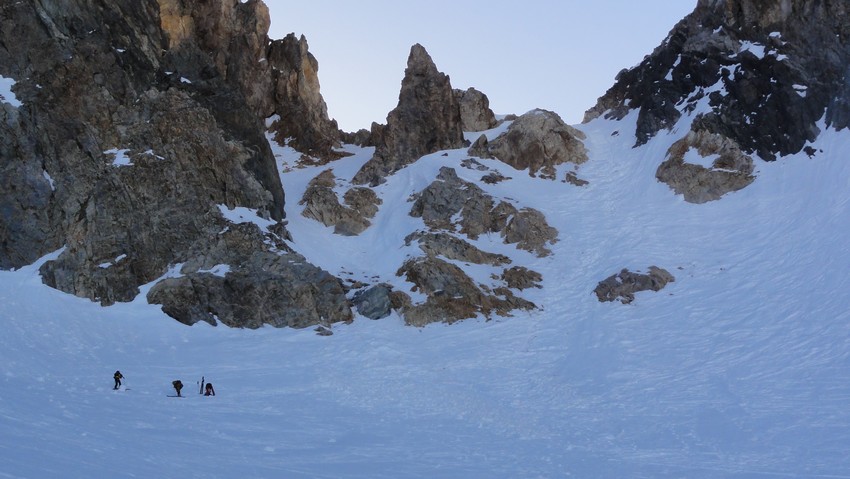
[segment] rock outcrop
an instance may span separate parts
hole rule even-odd
[[[173,0],[47,2],[13,2],[0,9],[0,76],[16,80],[14,91],[19,104],[2,103],[0,127],[0,212],[0,268],[19,267],[64,246],[59,257],[44,264],[40,271],[47,285],[106,304],[134,299],[141,285],[162,278],[173,265],[189,263],[217,248],[223,230],[233,227],[222,212],[240,208],[273,227],[240,237],[241,249],[259,255],[244,263],[245,254],[221,254],[217,261],[232,268],[224,278],[186,270],[184,277],[166,279],[156,286],[150,299],[163,302],[165,310],[187,323],[210,319],[212,313],[227,325],[255,327],[260,324],[303,326],[321,316],[331,322],[350,316],[343,289],[335,278],[308,264],[295,274],[282,247],[270,251],[267,244],[280,244],[287,235],[284,225],[284,192],[264,131],[263,118],[299,107],[293,97],[319,98],[314,65],[304,58],[306,43],[298,47],[303,60],[287,71],[286,78],[305,76],[305,83],[296,82],[297,94],[273,95],[280,87],[283,57],[267,38],[268,12],[262,1],[212,0],[196,4]],[[328,127],[319,114],[298,114],[296,119],[319,131]],[[261,298],[280,294],[288,296],[262,302]]]
[[[469,149],[470,155],[482,158],[495,158],[519,170],[528,170],[530,175],[551,179],[555,179],[555,167],[568,162],[578,165],[588,160],[587,151],[582,142],[586,137],[582,132],[566,124],[556,113],[543,110],[534,110],[518,117],[505,132],[490,142],[483,134]]]
[[[521,290],[531,288],[541,288],[540,283],[542,280],[542,275],[539,273],[522,266],[514,266],[504,271],[504,272],[501,278],[505,282],[508,287]]]
[[[673,144],[668,152],[668,159],[661,164],[656,173],[657,180],[667,184],[677,193],[683,195],[685,200],[692,203],[702,203],[720,199],[724,194],[742,189],[754,181],[752,159],[741,151],[734,141],[726,137],[704,131],[697,132],[691,131],[682,139]],[[687,162],[689,155],[695,155],[696,162]]]
[[[428,256],[432,257],[441,256],[447,259],[477,264],[486,264],[494,266],[509,264],[511,260],[504,255],[486,252],[455,236],[447,233],[431,233],[415,232],[407,237],[405,241],[408,245],[414,241],[418,242],[420,249]]]
[[[730,138],[747,154],[757,154],[765,160],[799,152],[820,133],[817,121],[824,117],[827,126],[842,129],[850,126],[850,84],[847,80],[847,66],[850,60],[850,5],[840,0],[700,0],[694,12],[676,25],[662,45],[636,67],[619,73],[615,84],[585,116],[585,122],[597,117],[620,118],[637,109],[636,145],[644,144],[660,130],[673,128],[681,118],[693,116],[694,128]]]
[[[421,45],[416,44],[411,49],[401,88],[397,107],[388,114],[386,126],[372,125],[372,143],[377,145],[374,157],[363,166],[353,179],[355,183],[375,186],[383,182],[384,178],[423,156],[437,151],[462,147],[464,143],[459,106],[448,76],[438,71],[431,57]]]
[[[538,211],[527,208],[519,209],[504,201],[498,203],[477,186],[460,179],[454,169],[443,167],[435,181],[415,196],[410,216],[422,218],[429,231],[413,233],[406,238],[407,245],[416,241],[426,256],[408,259],[396,273],[414,285],[413,291],[426,295],[426,301],[414,305],[409,298],[396,303],[407,324],[419,326],[432,322],[452,322],[481,315],[487,317],[496,314],[504,316],[517,309],[534,309],[534,304],[515,295],[512,289],[523,289],[534,286],[543,278],[537,273],[517,265],[491,275],[492,284],[476,284],[457,263],[484,265],[497,268],[509,265],[512,261],[506,256],[484,251],[459,237],[463,235],[473,240],[486,233],[499,233],[507,243],[545,257],[550,252],[545,246],[557,240],[557,231],[549,226]]]
[[[334,233],[349,236],[358,235],[371,225],[369,219],[375,215],[381,202],[373,190],[363,187],[355,187],[347,191],[343,198],[346,205],[341,205],[334,189],[336,182],[332,170],[325,170],[310,182],[299,204],[305,206],[302,215],[320,222],[327,226],[335,226]]]
[[[480,314],[489,317],[493,314],[505,316],[515,309],[529,310],[536,308],[535,304],[515,296],[508,288],[500,288],[491,292],[485,292],[478,286],[457,266],[439,258],[430,256],[408,260],[396,273],[415,285],[415,291],[427,295],[428,301],[418,305],[407,304],[400,309],[407,325],[420,326],[436,322],[452,323],[463,319],[474,318]]]
[[[551,254],[546,245],[557,241],[557,230],[548,225],[544,217],[539,211],[529,208],[519,209],[507,202],[501,200],[498,204],[478,186],[460,179],[454,169],[443,167],[440,172],[437,179],[417,195],[410,213],[412,217],[421,217],[427,226],[434,230],[441,230],[455,231],[459,226],[459,232],[474,239],[484,233],[500,233],[507,244],[516,244],[518,248],[543,256]]]
[[[340,281],[328,273],[310,264],[300,254],[276,251],[263,243],[264,238],[257,227],[252,224],[233,225],[222,233],[204,251],[193,251],[192,259],[181,267],[175,277],[169,277],[157,283],[147,295],[150,303],[161,304],[164,311],[182,323],[190,325],[203,321],[215,325],[219,323],[234,327],[258,328],[265,325],[300,328],[350,320],[353,316]]]
[[[669,283],[676,280],[668,271],[651,265],[647,274],[631,272],[627,269],[623,269],[620,273],[611,276],[600,282],[594,290],[600,302],[610,302],[618,300],[625,304],[631,303],[635,298],[635,293],[643,291],[660,291]]]

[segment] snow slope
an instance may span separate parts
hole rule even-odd
[[[769,478],[850,477],[850,313],[848,309],[850,257],[850,133],[826,130],[813,147],[823,151],[811,158],[803,154],[757,165],[758,180],[750,187],[705,205],[688,204],[654,179],[655,170],[679,132],[663,133],[639,149],[630,148],[635,117],[616,122],[598,121],[582,126],[592,159],[577,171],[587,187],[533,178],[494,161],[480,160],[512,180],[482,187],[492,195],[541,210],[561,234],[551,256],[540,259],[491,237],[475,243],[484,250],[504,254],[544,275],[543,288],[520,293],[542,309],[509,317],[411,329],[398,317],[333,326],[334,336],[320,337],[311,330],[271,329],[248,331],[178,324],[139,297],[135,302],[105,308],[42,286],[34,265],[0,275],[0,478],[80,477],[487,478]],[[450,165],[466,180],[477,180],[483,173],[459,167],[463,150],[429,155],[376,188],[384,202],[373,226],[359,237],[342,237],[301,215],[297,204],[309,180],[326,167],[334,168],[341,192],[372,150],[348,146],[355,156],[325,167],[296,169],[292,150],[277,148],[294,247],[312,262],[341,277],[410,287],[394,273],[405,257],[421,253],[402,239],[422,222],[409,216],[409,197],[432,181],[440,166]],[[597,282],[621,269],[644,270],[652,264],[669,270],[677,280],[659,293],[639,293],[633,304],[599,303],[592,291]],[[218,397],[203,398],[195,391],[201,374],[215,384]],[[184,399],[168,398],[172,379],[186,383]],[[111,391],[113,371],[124,372],[126,389]]]

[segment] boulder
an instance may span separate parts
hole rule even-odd
[[[568,162],[578,165],[588,160],[587,151],[582,142],[586,137],[582,132],[566,124],[556,113],[543,110],[534,110],[519,117],[508,127],[507,131],[491,141],[482,135],[470,148],[469,154],[483,158],[495,158],[519,170],[527,170],[531,176],[539,175],[544,178],[555,179],[555,166]]]
[[[453,323],[459,320],[476,317],[480,313],[488,312],[486,296],[459,267],[434,257],[426,257],[407,260],[396,274],[400,276],[404,275],[408,281],[414,284],[414,290],[426,295],[429,299],[423,304],[406,307],[402,311],[407,325],[422,326],[435,322]]]
[[[365,218],[372,218],[378,213],[379,207],[383,202],[372,189],[364,187],[354,187],[347,190],[343,197],[345,204],[359,215]]]
[[[452,220],[463,211],[468,213],[473,209],[491,209],[494,201],[478,186],[461,180],[454,169],[446,167],[442,167],[435,181],[423,190],[415,195],[414,203],[409,214],[414,217],[422,218],[426,225],[433,229],[456,230]],[[475,230],[490,230],[489,225],[482,224]]]
[[[457,266],[434,257],[409,259],[399,270],[398,275],[404,275],[407,280],[414,284],[414,290],[426,295],[428,299],[423,303],[414,305],[408,302],[400,307],[407,325],[422,326],[436,322],[452,323],[464,319],[474,318],[480,315],[488,318],[494,314],[506,316],[512,311],[518,309],[529,310],[537,307],[533,303],[515,296],[509,289],[502,287],[489,291],[482,290]]]
[[[676,280],[668,271],[651,265],[647,274],[630,272],[628,269],[624,269],[619,273],[611,276],[600,282],[594,290],[600,302],[610,302],[618,300],[625,304],[631,303],[635,298],[635,293],[642,291],[661,291],[668,283]]]
[[[497,121],[493,112],[489,106],[489,100],[485,94],[473,88],[469,88],[466,90],[454,90],[455,96],[459,105],[462,130],[466,132],[472,132],[488,130],[497,126]]]
[[[390,315],[393,309],[392,288],[390,285],[382,283],[357,292],[353,297],[352,301],[356,308],[359,314],[373,320],[381,319]]]
[[[518,248],[534,253],[539,257],[547,256],[552,253],[545,245],[557,242],[558,231],[547,223],[544,215],[537,210],[530,208],[523,208],[509,218],[502,233],[506,243],[511,244],[516,244]]]
[[[576,171],[570,171],[566,173],[564,182],[571,184],[578,187],[582,187],[588,185],[589,181],[582,179],[578,177]]]
[[[398,308],[408,324],[420,326],[435,321],[452,322],[481,315],[488,317],[494,314],[505,316],[518,309],[535,309],[535,304],[514,295],[510,288],[520,289],[535,286],[541,279],[539,274],[524,268],[512,268],[500,275],[493,273],[490,278],[502,283],[488,286],[476,284],[452,261],[494,266],[502,266],[510,263],[510,258],[481,250],[459,237],[456,233],[473,238],[486,233],[500,233],[506,242],[543,256],[550,253],[546,245],[557,240],[557,230],[548,226],[542,214],[535,210],[526,208],[520,210],[504,200],[495,205],[495,200],[475,185],[461,180],[454,169],[443,167],[435,181],[415,196],[410,216],[421,217],[431,231],[411,234],[405,239],[408,245],[416,241],[427,256],[409,259],[396,273],[414,284],[414,289],[428,298],[422,304],[402,303]]]

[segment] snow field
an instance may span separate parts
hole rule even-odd
[[[359,317],[350,325],[334,325],[334,336],[320,338],[311,330],[233,330],[201,324],[187,328],[144,302],[144,293],[135,302],[105,308],[42,286],[34,265],[0,275],[0,477],[80,477],[495,478],[651,478],[850,477],[850,408],[850,314],[847,307],[850,216],[850,133],[827,130],[812,147],[824,151],[811,158],[803,154],[757,165],[757,181],[747,188],[705,205],[689,205],[653,177],[669,146],[688,129],[684,124],[635,150],[623,137],[635,130],[633,115],[619,122],[597,121],[581,126],[592,159],[577,170],[587,187],[534,178],[492,160],[478,161],[513,179],[481,188],[496,197],[541,210],[561,234],[549,257],[536,258],[491,235],[474,244],[544,274],[543,287],[517,293],[541,306],[539,311],[411,329],[396,315],[375,322]],[[300,214],[298,203],[310,179],[332,166],[342,193],[372,150],[346,146],[355,156],[324,167],[294,168],[294,154],[278,148],[292,246],[312,262],[341,277],[411,287],[394,273],[407,256],[421,254],[416,246],[404,247],[403,238],[423,223],[409,216],[409,197],[431,183],[441,166],[452,166],[463,179],[474,182],[484,173],[462,168],[463,149],[430,155],[401,171],[376,189],[384,202],[370,229],[358,237],[342,237]],[[592,291],[597,282],[621,269],[644,270],[653,264],[669,270],[677,280],[658,293],[640,293],[633,304],[599,303]],[[216,386],[217,397],[200,397],[195,388],[202,374]],[[122,370],[129,390],[111,391],[113,371]],[[169,398],[172,379],[183,380],[186,399]]]

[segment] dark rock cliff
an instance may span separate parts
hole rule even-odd
[[[675,26],[664,43],[636,67],[619,73],[615,84],[585,116],[585,122],[597,117],[622,118],[630,111],[638,110],[636,144],[643,144],[662,129],[672,128],[684,114],[701,113],[694,119],[693,128],[730,138],[749,154],[757,154],[765,160],[773,160],[779,155],[797,153],[819,134],[818,120],[824,118],[827,126],[842,129],[850,126],[850,42],[850,4],[843,0],[700,0],[694,12]]]

